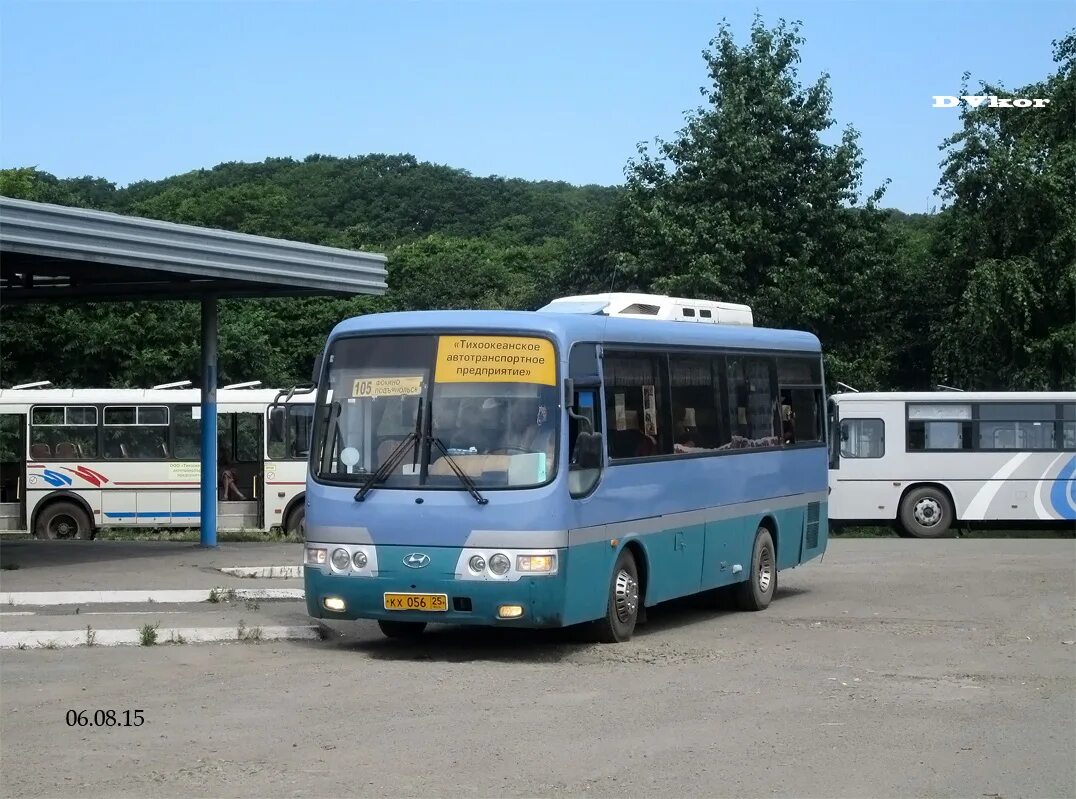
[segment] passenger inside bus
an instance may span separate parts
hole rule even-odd
[[[245,501],[246,497],[239,489],[237,483],[237,465],[229,450],[223,448],[221,452],[219,468],[219,483],[223,501],[236,500]]]

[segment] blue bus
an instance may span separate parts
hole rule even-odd
[[[810,333],[757,328],[744,323],[687,324],[629,309],[620,313],[603,294],[599,302],[556,302],[538,312],[434,311],[376,314],[345,320],[332,331],[315,368],[317,396],[306,497],[304,576],[308,613],[324,621],[375,619],[387,637],[416,636],[431,622],[519,627],[555,627],[591,623],[597,641],[626,642],[647,606],[730,585],[743,609],[762,610],[773,598],[779,572],[822,555],[828,542],[826,417],[820,344]]]

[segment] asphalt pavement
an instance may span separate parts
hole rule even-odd
[[[659,606],[628,645],[591,645],[576,631],[508,632],[457,628],[433,629],[416,643],[387,642],[372,623],[357,623],[326,639],[0,651],[0,792],[5,796],[251,796],[306,796],[927,797],[1073,797],[1076,792],[1076,546],[1073,540],[942,540],[867,539],[833,541],[824,560],[781,574],[778,595],[768,611],[742,614],[709,597]],[[82,709],[92,718],[96,711],[142,711],[140,726],[77,726]],[[231,622],[247,607],[186,607]],[[272,614],[293,617],[299,603],[272,603]]]

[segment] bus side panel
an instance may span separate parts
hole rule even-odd
[[[725,586],[741,581],[749,571],[749,564],[738,574],[734,573],[733,567],[737,564],[743,565],[745,557],[749,560],[751,555],[751,542],[748,535],[748,520],[742,516],[737,518],[707,522],[705,526],[705,550],[701,586],[703,590]]]
[[[180,526],[198,526],[200,522],[200,491],[187,489],[185,490],[171,490],[170,495],[171,519],[173,525]]]
[[[644,544],[649,564],[645,600],[647,607],[660,602],[695,593],[700,591],[706,524],[697,524],[675,527],[646,536]]]
[[[166,490],[154,490],[150,491],[137,491],[135,504],[137,512],[136,523],[140,525],[154,526],[167,525],[171,523],[171,509],[170,492]]]
[[[139,492],[131,490],[112,489],[102,492],[100,508],[101,512],[100,523],[104,526],[124,526],[137,524],[137,509],[136,498]]]
[[[568,625],[591,621],[606,615],[609,591],[608,578],[612,571],[619,549],[611,546],[607,537],[569,546],[565,560],[566,574],[563,613],[564,624]],[[590,540],[600,535],[596,532],[588,536]],[[569,533],[570,542],[573,534]]]
[[[773,518],[776,528],[775,540],[778,570],[792,568],[800,563],[806,539],[806,510],[804,506],[794,508],[784,509],[768,514]],[[816,528],[815,540],[817,543],[817,518],[815,522]]]

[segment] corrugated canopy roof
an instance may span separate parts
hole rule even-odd
[[[224,297],[258,297],[312,294],[383,294],[386,289],[386,257],[382,255],[83,209],[0,197],[0,302],[17,303],[65,300],[195,299],[209,295]]]

